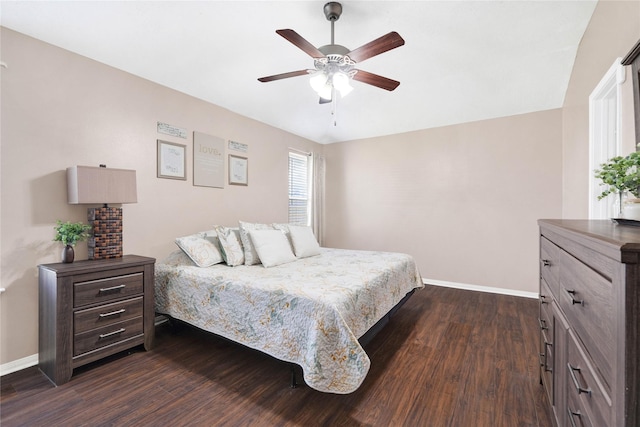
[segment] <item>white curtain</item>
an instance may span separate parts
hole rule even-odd
[[[326,165],[324,156],[318,153],[312,153],[312,176],[313,190],[311,203],[312,221],[312,225],[313,231],[320,245],[323,246],[324,220],[324,202]]]

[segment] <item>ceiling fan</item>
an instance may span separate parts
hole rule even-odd
[[[401,82],[355,68],[355,64],[385,52],[404,45],[404,39],[396,32],[391,32],[353,50],[334,43],[334,24],[340,17],[342,13],[342,5],[337,2],[329,2],[324,5],[324,14],[331,23],[331,44],[317,48],[293,30],[289,29],[275,30],[278,34],[296,46],[314,59],[314,69],[305,69],[258,78],[259,82],[269,82],[304,75],[311,75],[310,84],[320,97],[320,104],[335,101],[337,91],[343,97],[353,89],[348,82],[352,79],[387,90],[392,92]]]

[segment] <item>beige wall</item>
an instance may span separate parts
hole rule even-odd
[[[124,205],[124,252],[162,258],[175,248],[174,237],[212,228],[214,224],[233,225],[239,220],[267,222],[286,222],[288,201],[287,185],[288,147],[320,151],[322,146],[241,116],[237,114],[3,28],[1,34],[1,60],[8,64],[8,69],[2,69],[1,152],[1,285],[7,289],[0,297],[0,365],[37,353],[38,307],[37,264],[60,261],[60,242],[53,242],[55,220],[86,221],[86,206],[66,204],[66,171],[67,166],[105,164],[111,167],[136,169],[138,185],[138,204]],[[223,189],[192,186],[192,134],[193,130],[249,144],[249,187],[227,186]],[[156,178],[156,138],[187,144],[187,182]],[[155,133],[157,120],[188,129],[189,139],[175,138]],[[76,259],[87,259],[86,242],[77,245]]]
[[[588,96],[615,58],[624,55],[640,36],[640,1],[600,1],[580,47],[563,109],[553,110],[321,147],[316,144],[166,88],[2,28],[0,59],[10,66],[2,71],[0,206],[1,286],[8,289],[0,298],[0,365],[37,353],[37,264],[58,261],[61,246],[51,241],[55,219],[85,220],[85,207],[66,204],[64,169],[74,163],[136,169],[138,173],[138,204],[124,206],[124,251],[161,258],[174,248],[173,238],[219,224],[234,224],[238,219],[267,222],[286,220],[286,148],[325,150],[327,157],[326,246],[402,251],[415,255],[424,278],[531,292],[537,291],[537,218],[587,216]],[[195,130],[249,144],[250,187],[202,188],[191,185],[191,132]],[[188,182],[156,179],[156,142],[157,138],[188,144]],[[156,134],[157,120],[188,129],[189,140]],[[86,259],[86,244],[79,244],[77,257]]]
[[[414,255],[424,279],[501,288],[530,292],[537,292],[537,218],[561,216],[561,110],[542,112],[357,141],[329,145],[324,149],[327,160],[327,225],[325,237],[326,246],[401,251]]]
[[[496,119],[367,140],[346,142],[327,146],[327,224],[325,242],[328,246],[402,251],[415,255],[424,278],[440,281],[536,292],[538,287],[538,248],[536,219],[547,217],[587,218],[588,166],[588,96],[617,57],[623,57],[640,37],[640,2],[600,0],[579,48],[563,109]],[[633,146],[633,127],[630,78],[623,86],[623,145],[630,151]]]
[[[563,106],[563,218],[588,218],[588,179],[592,172],[589,168],[589,108],[588,97],[617,58],[625,56],[640,38],[640,1],[618,1],[600,0],[584,35],[579,48]],[[631,151],[633,146],[633,127],[630,73],[627,69],[627,80],[623,88],[623,135],[625,151]]]

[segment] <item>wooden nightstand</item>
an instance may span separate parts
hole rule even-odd
[[[114,259],[78,261],[68,264],[60,263],[39,265],[39,368],[54,384],[60,385],[69,381],[75,368],[143,343],[147,351],[152,348],[154,337],[154,258],[131,255]]]

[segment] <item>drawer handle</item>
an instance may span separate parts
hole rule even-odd
[[[578,381],[577,376],[576,378],[575,371],[576,371],[580,372],[580,368],[573,367],[569,362],[567,365],[568,366],[570,375],[575,387],[578,392],[578,394],[584,393],[591,397],[592,390],[587,388],[582,388]]]
[[[541,262],[542,260],[542,265],[545,267],[550,267],[551,265],[551,261],[547,259],[542,259]]]
[[[121,329],[108,333],[104,334],[100,334],[99,337],[101,339],[107,338],[112,336],[115,335],[123,333],[127,329],[123,328],[119,328]]]
[[[104,293],[118,291],[122,289],[126,288],[126,285],[122,284],[120,285],[119,285],[107,288],[101,288],[99,289],[99,293]]]
[[[545,372],[553,372],[553,369],[548,367],[548,362],[547,364],[548,358],[548,352],[547,350],[548,346],[552,346],[552,344],[545,341],[544,344],[544,353],[540,353],[540,359],[541,357],[540,366],[543,367]]]
[[[569,407],[567,407],[567,410],[570,422],[572,427],[577,427],[573,418],[574,416],[581,417],[582,414],[578,411],[574,411]]]
[[[121,309],[112,312],[106,313],[100,313],[99,316],[101,318],[117,315],[124,313],[127,310],[123,309]]]
[[[543,330],[548,330],[548,327],[546,325],[546,321],[542,319],[539,318],[538,320],[539,320],[540,329]]]
[[[571,299],[572,305],[579,304],[584,306],[584,300],[579,300],[575,299],[576,290],[567,290],[566,291],[569,295]]]
[[[540,297],[540,303],[543,304],[548,304],[548,302],[546,300],[547,296],[541,294]]]

